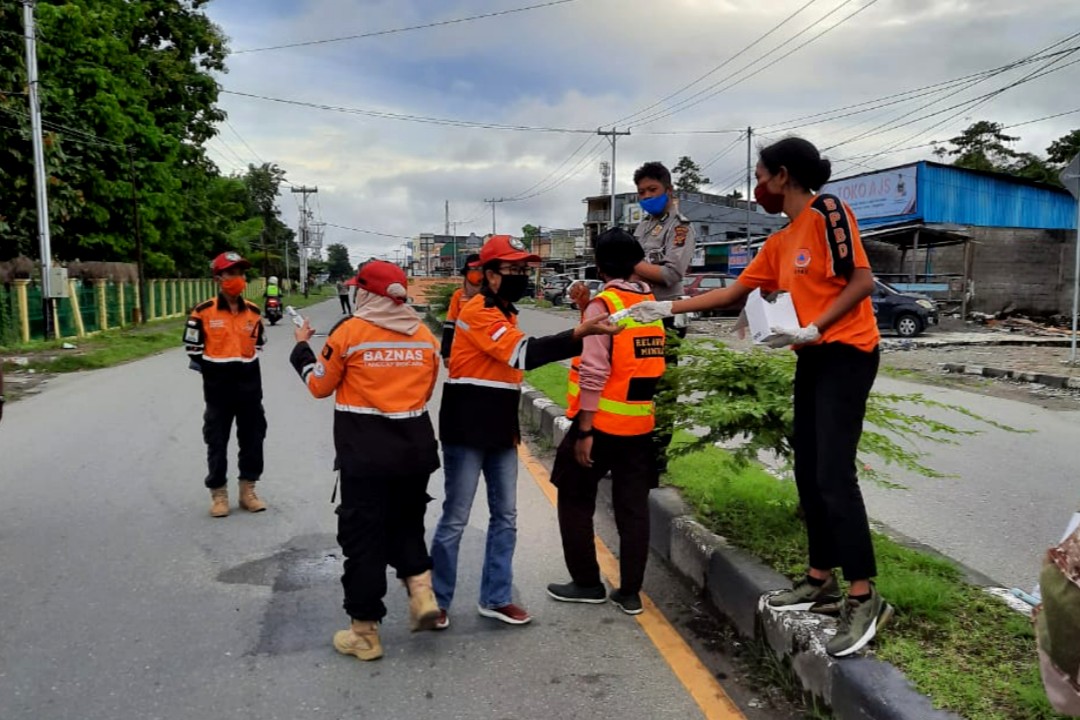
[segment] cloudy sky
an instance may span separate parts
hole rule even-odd
[[[381,31],[539,5],[545,0],[214,0],[207,11],[230,39],[229,73],[221,78],[226,91],[326,106],[489,124],[590,131],[617,123],[633,133],[618,142],[617,190],[632,191],[632,169],[648,159],[671,163],[684,154],[705,165],[717,192],[745,185],[746,142],[732,129],[755,127],[755,144],[797,132],[826,149],[838,176],[930,157],[930,147],[883,153],[948,138],[975,120],[990,119],[1012,126],[1080,107],[1080,50],[1080,34],[1080,4],[1073,0],[702,0],[575,0],[524,12],[375,37],[256,52],[246,50]],[[227,172],[261,160],[279,163],[292,182],[318,186],[317,208],[325,222],[405,237],[443,230],[446,199],[460,232],[490,233],[492,213],[482,199],[534,196],[496,206],[498,231],[518,233],[525,223],[554,227],[580,227],[584,213],[583,197],[600,191],[599,161],[610,158],[608,142],[590,133],[519,131],[412,122],[287,104],[226,93],[220,97],[230,123],[211,144],[212,156]],[[1080,126],[1079,112],[1014,128],[1017,149],[1042,153],[1052,139]],[[357,261],[373,254],[393,254],[403,240],[328,228],[325,242],[343,242]],[[993,76],[962,78],[1013,63],[1048,48],[1052,54]],[[1044,74],[973,107],[967,103],[1034,74]],[[295,198],[286,194],[281,204],[287,222],[296,223]],[[768,31],[774,32],[747,51],[739,53]],[[894,95],[955,80],[905,96]]]

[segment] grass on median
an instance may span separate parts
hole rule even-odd
[[[876,656],[899,667],[921,692],[931,698],[935,705],[972,720],[1049,720],[1057,718],[1045,696],[1038,670],[1035,640],[1030,621],[1001,602],[963,581],[961,572],[946,560],[903,546],[875,532],[874,541],[878,564],[877,586],[898,613],[876,642]],[[706,525],[782,573],[794,577],[805,571],[807,552],[805,529],[797,514],[798,500],[794,483],[776,479],[756,463],[738,464],[731,455],[716,447],[672,459],[666,481],[679,488]],[[551,365],[527,373],[527,381],[557,402],[565,402],[566,367]],[[686,442],[689,436],[682,434],[675,442]]]

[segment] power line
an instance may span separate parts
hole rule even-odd
[[[352,232],[377,236],[399,239],[403,239],[407,240],[412,239],[411,237],[392,234],[366,229],[352,227],[326,222],[328,223],[323,223],[328,227],[344,230]]]
[[[746,75],[736,77],[741,73],[751,68],[782,47],[778,46],[712,85],[683,100],[664,111],[641,118],[637,121],[647,125],[694,107],[758,75],[816,41],[876,4],[880,0],[869,0],[867,3],[807,40],[765,65]],[[835,8],[784,42],[784,46],[820,24],[854,0],[844,0]],[[723,84],[731,79],[728,85]]]
[[[400,33],[446,26],[519,13],[567,4],[578,0],[554,0],[547,2],[506,10],[492,12],[448,20],[370,32],[366,33],[270,46],[237,50],[232,54],[244,54],[341,42],[351,40],[363,39]]]
[[[670,100],[696,85],[723,68],[747,52],[788,23],[819,0],[810,0],[742,49],[690,83],[650,105],[630,115],[618,119],[610,124],[613,126],[621,124],[640,116]]]
[[[220,93],[277,103],[376,118],[472,129],[482,129],[577,134],[593,134],[596,130],[537,126],[514,125],[462,120],[458,119],[398,113],[359,108],[352,108],[280,98],[222,89]]]

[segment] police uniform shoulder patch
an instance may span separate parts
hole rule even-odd
[[[675,228],[673,242],[676,247],[681,247],[685,245],[689,232],[689,225],[680,225]]]
[[[214,306],[215,300],[211,299],[203,302],[198,305],[194,308],[194,312],[201,312]]]
[[[688,223],[691,221],[687,217],[680,213],[676,213],[675,217],[676,217],[679,222],[684,223]]]

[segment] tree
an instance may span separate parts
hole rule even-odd
[[[978,121],[970,126],[959,135],[946,141],[952,148],[942,146],[935,149],[934,154],[941,158],[952,157],[954,166],[975,170],[1002,172],[1009,172],[1019,154],[1008,146],[1017,141],[1020,137],[1005,135],[1003,124],[989,121]]]
[[[692,192],[698,192],[701,186],[710,184],[709,178],[702,176],[702,168],[698,165],[688,156],[682,156],[673,168],[672,173],[676,176],[675,187],[678,190]]]
[[[534,241],[538,241],[540,234],[540,228],[530,224],[528,224],[522,227],[522,240],[526,247],[531,250],[534,245]]]
[[[354,275],[354,271],[353,266],[349,258],[349,252],[346,246],[336,243],[327,246],[327,271],[331,280],[339,280],[348,278]]]
[[[743,195],[742,195],[741,191],[737,190],[733,190],[725,196],[729,199],[734,200],[739,200],[743,199]]]
[[[1066,166],[1076,155],[1080,154],[1080,129],[1077,129],[1059,139],[1054,141],[1047,149],[1048,161],[1059,166]]]

